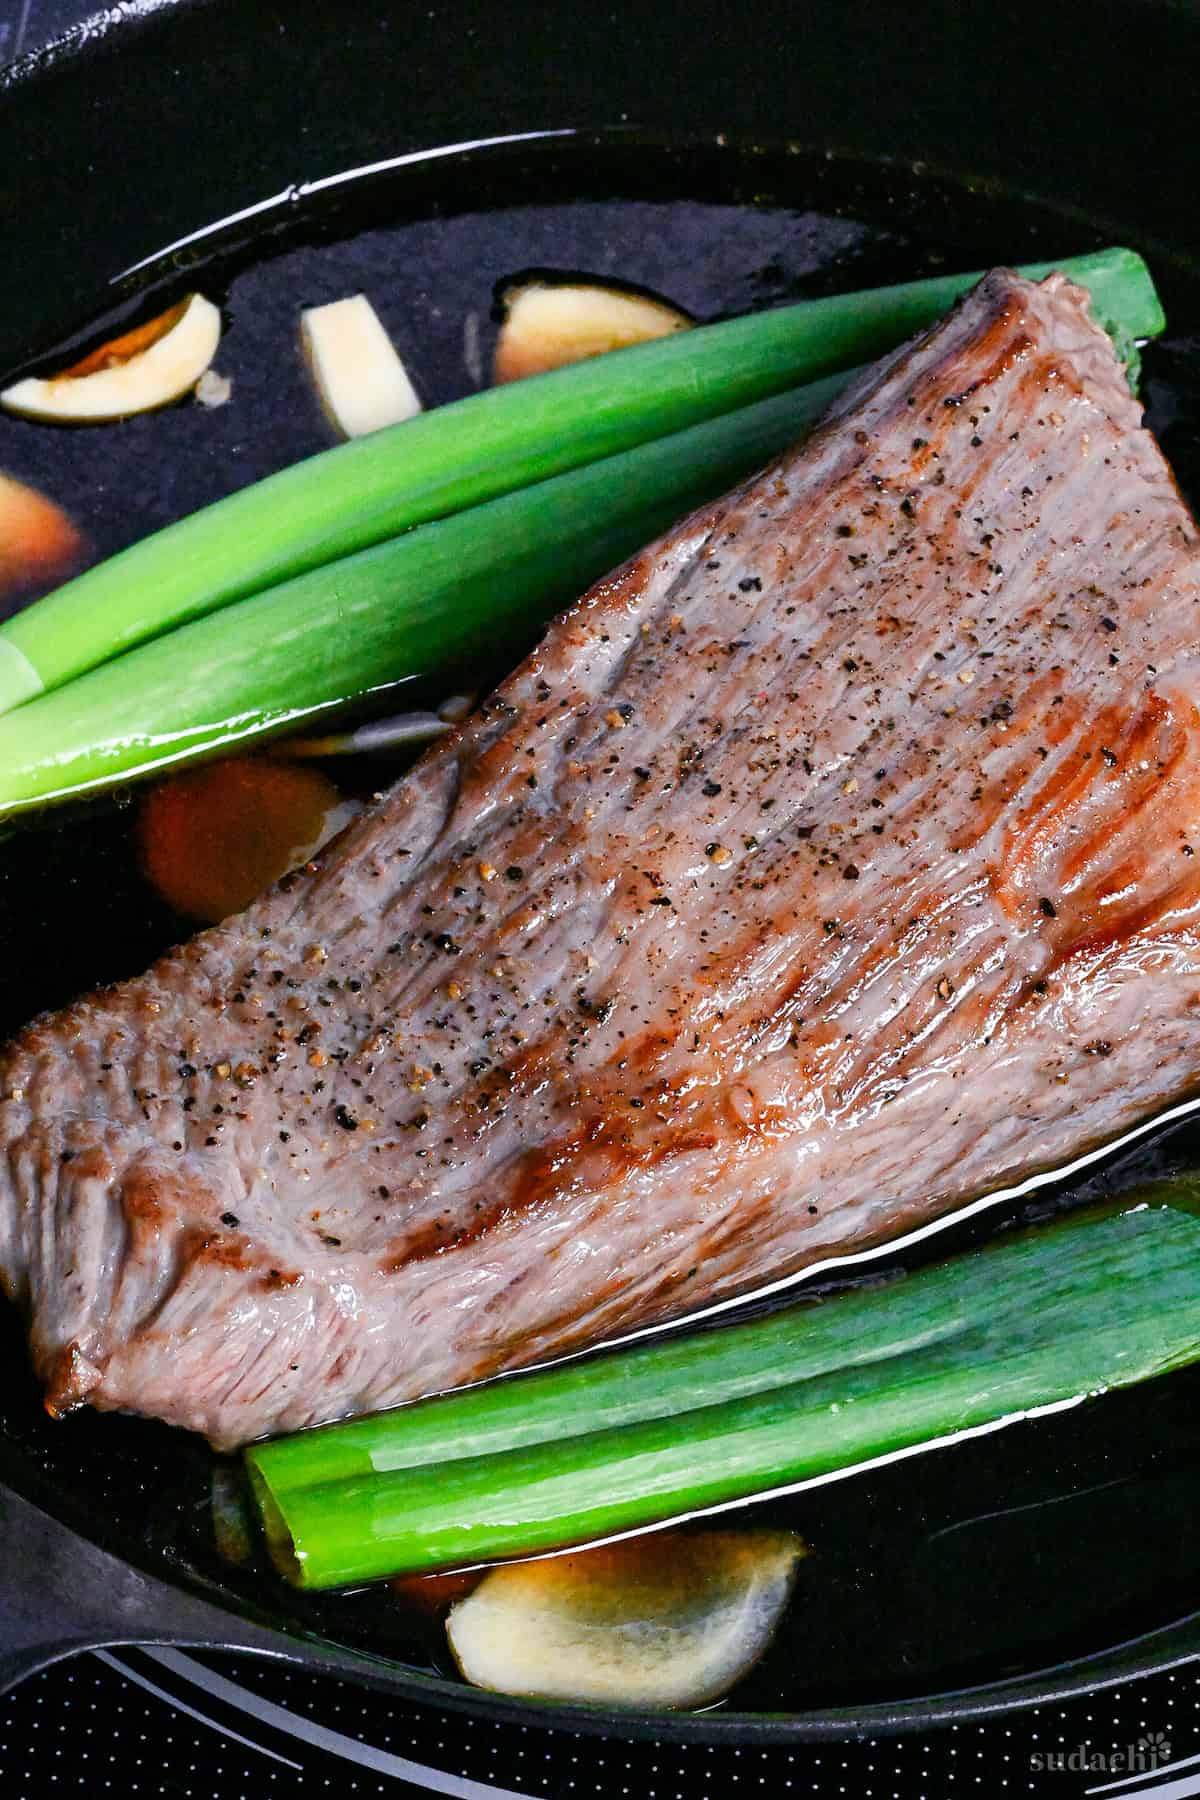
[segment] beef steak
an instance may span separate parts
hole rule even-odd
[[[134,979],[32,1024],[0,1057],[0,1273],[31,1319],[31,1345],[54,1411],[83,1401],[160,1415],[227,1446],[457,1385],[686,1310],[932,1218],[1028,1166],[1053,1164],[1171,1099],[1193,1080],[1200,1055],[1200,745],[1196,531],[1084,294],[1058,276],[1036,286],[999,270],[932,332],[871,371],[803,447],[654,544],[563,615],[508,682],[306,870]]]

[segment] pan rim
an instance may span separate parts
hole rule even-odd
[[[357,1668],[339,1666],[335,1672],[416,1700],[433,1701],[459,1711],[547,1727],[694,1742],[789,1743],[838,1739],[853,1735],[890,1735],[999,1716],[1165,1670],[1200,1654],[1200,1613],[1199,1609],[1167,1625],[1047,1670],[902,1702],[780,1713],[715,1712],[685,1715],[577,1707],[491,1695],[445,1678],[358,1654],[352,1656]],[[215,0],[135,0],[134,6],[102,12],[0,70],[0,108],[10,94],[35,86],[69,62],[90,62],[103,52],[122,55],[144,29],[213,6]],[[165,1574],[160,1564],[146,1565],[157,1578],[187,1588],[228,1612],[232,1623],[242,1615],[201,1581]],[[311,1669],[331,1666],[297,1639],[295,1654],[279,1653]],[[946,172],[964,180],[963,170]],[[1177,254],[1165,245],[1161,254]],[[38,1506],[45,1501],[28,1493]]]

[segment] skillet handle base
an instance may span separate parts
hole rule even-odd
[[[82,1538],[10,1490],[0,1487],[0,1695],[27,1677],[78,1651],[127,1644],[156,1644],[243,1650],[284,1657],[296,1652],[286,1637],[231,1615],[147,1575]]]

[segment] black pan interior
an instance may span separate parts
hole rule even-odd
[[[48,432],[0,418],[0,465],[64,500],[102,554],[328,440],[292,348],[297,308],[366,287],[434,403],[470,390],[462,327],[474,315],[486,359],[493,282],[530,265],[617,275],[668,293],[702,318],[945,268],[1068,254],[1112,239],[1111,215],[1133,226],[1127,168],[1105,183],[1099,145],[1073,167],[1039,114],[1015,145],[1004,136],[1016,102],[976,96],[979,133],[967,134],[963,99],[920,82],[929,114],[902,120],[898,83],[918,76],[911,53],[882,69],[882,9],[861,8],[836,54],[824,11],[803,14],[814,63],[841,92],[854,42],[868,86],[892,119],[891,156],[879,160],[881,120],[851,105],[835,134],[809,68],[795,90],[840,154],[802,147],[775,70],[766,80],[759,45],[726,43],[733,65],[761,83],[754,106],[725,72],[718,95],[679,43],[695,106],[684,126],[675,99],[611,132],[591,128],[641,77],[601,52],[586,97],[509,57],[514,93],[431,84],[417,141],[427,145],[568,120],[589,126],[579,136],[465,152],[293,198],[116,281],[123,267],[241,205],[269,196],[283,167],[322,174],[408,148],[403,132],[378,117],[377,87],[400,82],[390,33],[363,8],[361,40],[339,54],[337,75],[374,123],[348,128],[298,65],[323,41],[320,21],[304,6],[277,16],[284,68],[247,70],[228,6],[187,6],[29,76],[0,101],[0,165],[71,105],[105,92],[114,135],[85,178],[80,126],[68,119],[62,160],[93,207],[87,234],[67,207],[62,169],[36,175],[24,217],[56,226],[30,255],[28,292],[0,294],[0,361],[13,368],[108,315],[123,316],[197,281],[225,305],[227,332],[219,366],[234,379],[235,403],[217,414],[186,406],[99,433]],[[771,1507],[815,1545],[799,1599],[774,1650],[733,1698],[739,1709],[767,1713],[918,1698],[1061,1665],[1175,1619],[1200,1602],[1200,1556],[1187,1525],[1200,1458],[1196,1376],[1184,1375],[969,1445]],[[0,1477],[124,1557],[241,1610],[266,1606],[279,1623],[382,1653],[415,1670],[445,1670],[441,1638],[384,1590],[311,1602],[221,1562],[213,1546],[210,1499],[213,1460],[202,1444],[149,1422],[84,1415],[52,1427],[25,1368],[17,1322],[6,1308],[0,1316],[10,1375],[0,1399]],[[0,846],[0,1034],[95,983],[133,972],[187,929],[144,885],[130,844],[137,799],[129,796],[12,834]],[[1200,296],[1186,232],[1171,233],[1155,202],[1124,236],[1150,249],[1171,310],[1170,339],[1147,354],[1144,389],[1152,419],[1192,499],[1200,498]],[[1185,1127],[1121,1158],[1066,1199],[1195,1163],[1200,1137]],[[216,62],[232,87],[205,151],[215,179],[197,193],[194,139]],[[162,107],[157,82],[173,95],[181,165],[170,171],[142,140]],[[130,156],[148,199],[134,219],[127,188],[105,190],[118,147]],[[1168,25],[1157,10],[1128,8],[1122,24],[1151,43]],[[1028,137],[1054,143],[1039,202],[1016,190],[1038,187]],[[281,136],[285,73],[312,99]],[[729,116],[756,126],[721,143],[697,125]],[[990,158],[1020,177],[1013,186],[945,172],[987,168]],[[1076,88],[1077,123],[1101,77],[1088,63]],[[574,58],[592,27],[553,22]],[[244,28],[247,57],[270,17],[266,9]],[[941,154],[912,159],[914,128]],[[220,54],[193,61],[202,27]],[[1190,19],[1179,14],[1177,56],[1190,48]],[[784,59],[794,71],[796,15],[790,15]]]

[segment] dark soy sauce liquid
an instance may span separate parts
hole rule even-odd
[[[491,364],[494,284],[530,267],[582,271],[651,287],[703,319],[934,272],[1073,254],[1102,242],[1087,226],[1009,197],[908,171],[758,150],[673,147],[616,140],[462,159],[343,190],[335,212],[286,211],[249,244],[222,234],[160,270],[145,311],[192,284],[223,300],[227,325],[216,366],[234,382],[231,403],[213,412],[192,403],[89,432],[37,427],[0,415],[0,469],[31,482],[65,505],[101,555],[330,441],[295,345],[300,307],[366,291],[432,406],[473,391]],[[1200,1370],[727,1516],[731,1528],[762,1521],[799,1530],[812,1548],[774,1646],[731,1698],[738,1708],[781,1710],[919,1695],[1052,1666],[1169,1622],[1200,1605],[1200,1536],[1192,1529],[1200,1463]],[[8,1373],[0,1399],[0,1476],[129,1559],[307,1632],[366,1647],[423,1669],[450,1669],[441,1628],[381,1586],[349,1595],[299,1597],[263,1568],[232,1569],[216,1553],[209,1500],[214,1459],[201,1441],[149,1421],[84,1413],[55,1426],[43,1414],[12,1309],[0,1307]],[[144,884],[131,843],[135,804],[127,797],[20,828],[0,843],[0,1035],[95,984],[134,973],[189,930]],[[1200,497],[1200,291],[1185,269],[1160,270],[1172,335],[1144,355],[1143,389],[1150,415],[1187,493]],[[1069,1201],[1200,1164],[1200,1127],[1181,1126],[1114,1156],[1057,1198]],[[926,1258],[994,1229],[995,1214],[920,1248]],[[404,705],[439,698],[446,683],[406,689]],[[378,765],[352,774],[369,789],[396,772]]]

